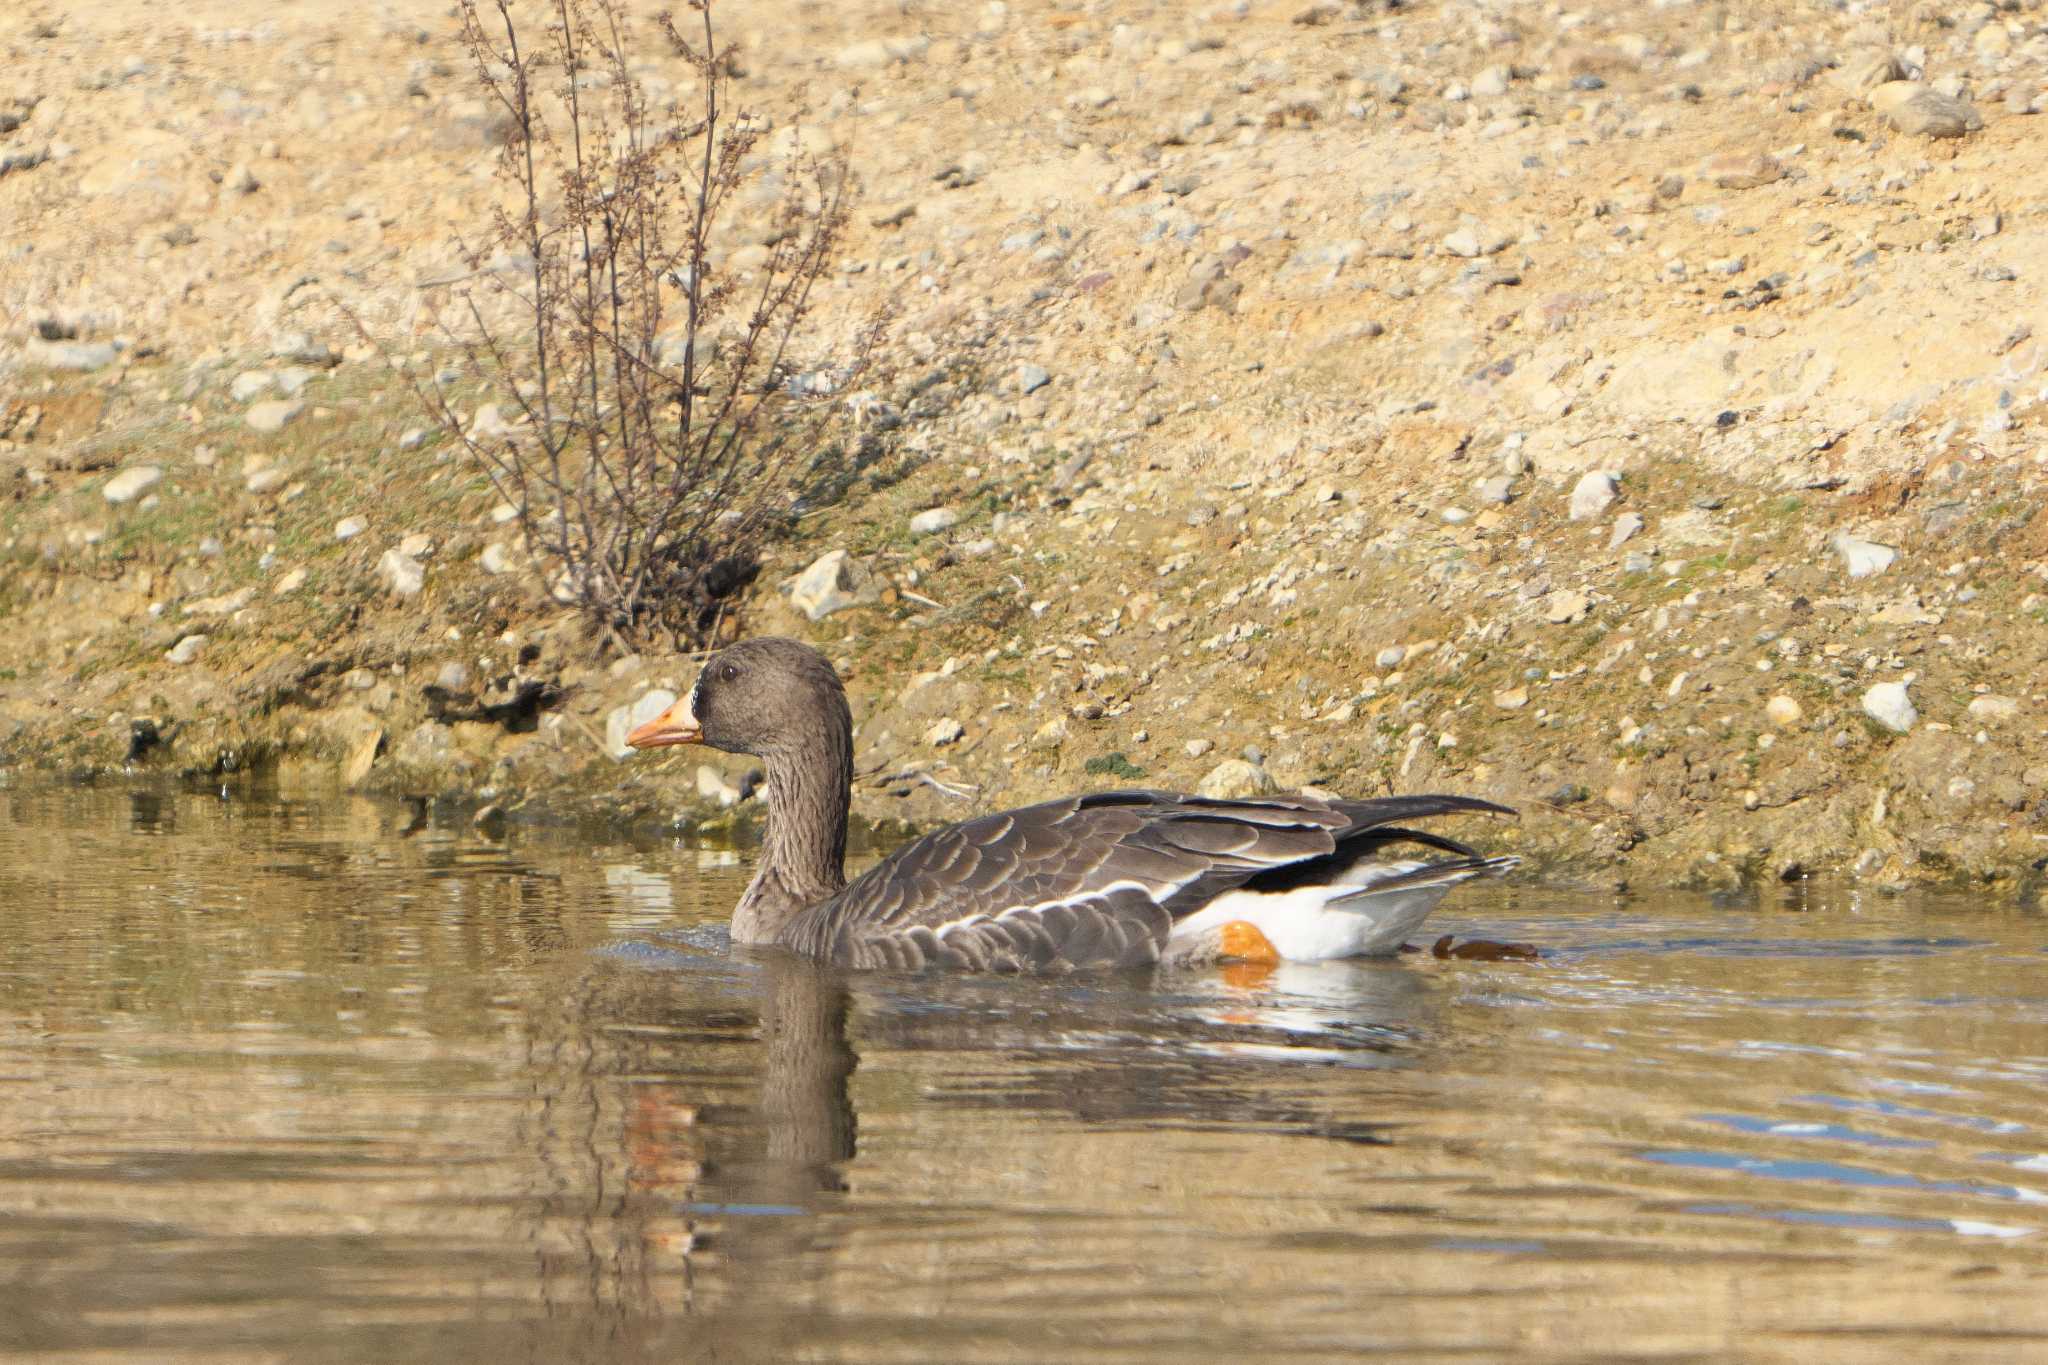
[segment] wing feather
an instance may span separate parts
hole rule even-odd
[[[1314,862],[1356,842],[1405,840],[1468,852],[1436,836],[1385,826],[1439,814],[1506,809],[1470,798],[1441,795],[1333,801],[1304,796],[1227,800],[1151,791],[1123,791],[1080,796],[971,819],[913,841],[862,875],[836,897],[803,913],[781,937],[788,947],[858,966],[912,970],[930,967],[1017,972],[1142,965],[1157,961],[1174,923],[1228,889]]]

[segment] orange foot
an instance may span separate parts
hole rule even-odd
[[[1234,987],[1249,989],[1262,985],[1283,957],[1258,926],[1246,921],[1232,921],[1221,928],[1219,938],[1219,956],[1224,961],[1223,974],[1226,983]]]

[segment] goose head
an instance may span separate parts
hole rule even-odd
[[[844,689],[829,662],[815,649],[796,640],[765,637],[738,642],[717,652],[706,662],[692,690],[664,713],[634,730],[626,739],[632,748],[645,749],[695,743],[728,752],[774,759],[817,748],[822,737],[851,729]]]

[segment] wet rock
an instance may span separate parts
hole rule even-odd
[[[1800,723],[1804,715],[1803,709],[1794,698],[1782,694],[1771,697],[1765,707],[1766,718],[1773,726],[1783,729],[1792,728]]]
[[[118,473],[102,487],[102,496],[110,505],[121,505],[133,501],[161,481],[162,471],[157,465],[140,465],[127,468]]]
[[[820,557],[799,575],[790,592],[791,605],[813,622],[845,609],[879,600],[879,590],[869,569],[845,550],[834,550]]]
[[[1199,781],[1197,795],[1217,799],[1240,799],[1268,794],[1275,789],[1273,780],[1263,767],[1243,759],[1227,759],[1215,766]]]
[[[350,742],[342,764],[341,774],[344,785],[351,789],[360,787],[370,774],[385,745],[386,733],[382,726],[371,723],[362,728],[354,740]]]
[[[303,411],[305,405],[300,401],[279,399],[257,403],[248,409],[244,420],[251,429],[260,433],[269,434],[280,431]]]
[[[1604,471],[1589,471],[1574,485],[1569,504],[1569,518],[1573,521],[1589,520],[1602,515],[1618,498],[1618,481],[1612,473]]]
[[[1865,692],[1862,699],[1862,708],[1868,716],[1890,732],[1903,734],[1911,730],[1918,720],[1918,713],[1908,694],[1906,684],[1899,682],[1888,682],[1874,685]]]
[[[655,719],[676,703],[678,697],[674,692],[657,688],[643,694],[632,702],[615,708],[607,715],[605,729],[606,751],[615,759],[624,759],[635,752],[626,742],[626,737],[639,726]]]
[[[1838,533],[1831,541],[1832,546],[1841,559],[1851,579],[1863,579],[1883,573],[1897,560],[1897,551],[1889,547],[1860,539],[1846,533]]]
[[[395,549],[385,551],[378,561],[376,568],[379,581],[387,591],[400,598],[410,598],[418,595],[424,588],[424,568],[417,561]]]
[[[169,663],[182,666],[192,662],[199,656],[209,637],[201,631],[182,636],[164,656]]]
[[[961,515],[954,509],[944,505],[916,513],[909,521],[909,529],[912,535],[921,536],[935,534],[949,529],[959,522]]]

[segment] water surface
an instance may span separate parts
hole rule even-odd
[[[90,1361],[1175,1360],[1995,1360],[2048,1359],[2048,922],[1999,899],[1787,894],[1758,908],[1676,896],[1619,900],[1495,884],[1454,897],[1428,930],[1536,942],[1540,963],[1429,959],[1058,982],[843,975],[730,950],[722,923],[747,874],[736,855],[596,832],[515,830],[499,843],[401,804],[273,793],[13,786],[0,805],[0,1355]]]

